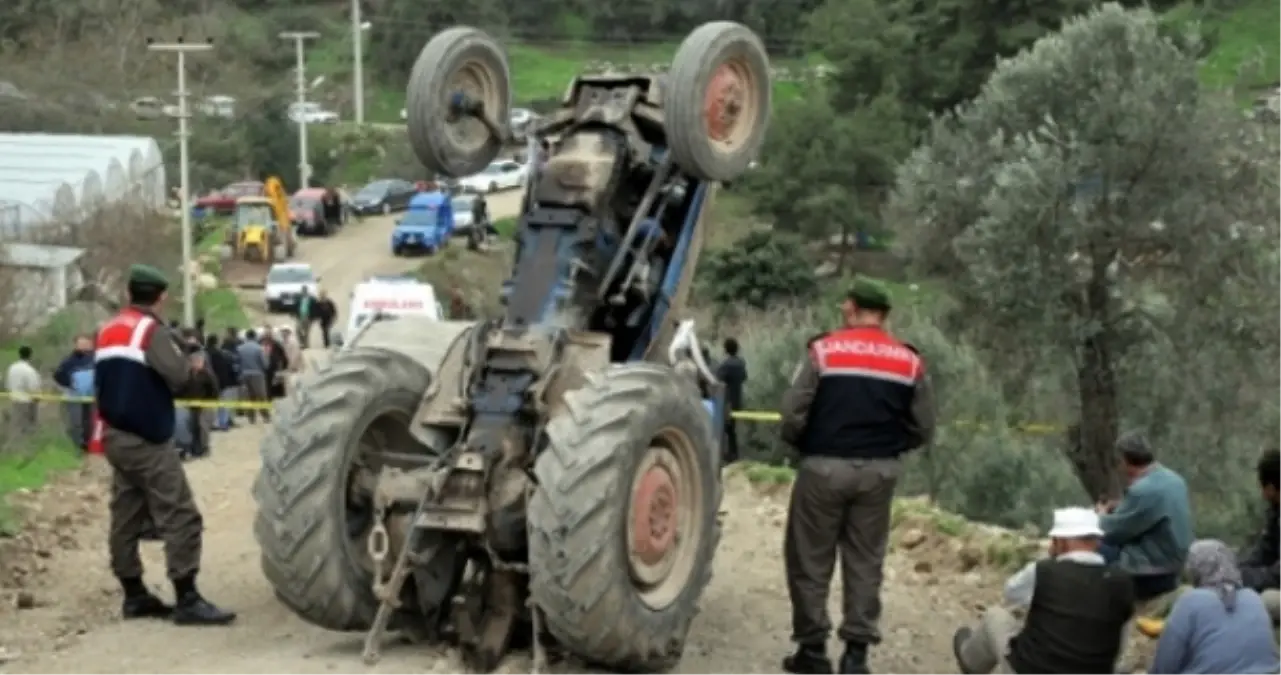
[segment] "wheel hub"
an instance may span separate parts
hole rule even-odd
[[[720,143],[731,143],[738,130],[746,103],[748,81],[741,65],[736,62],[729,62],[718,67],[709,82],[704,101],[704,116],[709,138]]]
[[[672,547],[676,540],[678,496],[674,479],[670,472],[662,465],[654,465],[643,474],[633,497],[633,555],[646,565],[659,564]]]

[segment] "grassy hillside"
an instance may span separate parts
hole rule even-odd
[[[1281,5],[1275,0],[1242,0],[1234,8],[1220,9],[1190,3],[1167,14],[1172,23],[1198,21],[1215,46],[1203,64],[1204,81],[1219,88],[1238,84],[1243,99],[1252,97],[1251,93],[1278,81],[1280,43]],[[611,66],[624,70],[643,70],[672,61],[677,44],[611,45],[564,41],[553,44],[509,43],[513,82],[517,103],[559,98],[572,78],[583,70]],[[326,75],[337,87],[350,88],[352,40],[344,24],[336,23],[325,34],[333,37],[316,42],[309,52],[309,72]],[[404,104],[404,83],[377,82],[367,71],[367,118],[372,122],[399,122],[399,112]],[[800,97],[801,85],[793,80],[775,82],[776,97]],[[804,63],[793,61],[774,64],[792,77],[803,76],[808,69]]]
[[[1216,87],[1231,87],[1235,85],[1243,97],[1254,91],[1277,84],[1281,77],[1278,72],[1281,67],[1281,5],[1275,0],[1242,0],[1233,7],[1225,9],[1209,8],[1188,4],[1171,11],[1167,16],[1174,22],[1199,22],[1204,35],[1210,40],[1213,48],[1202,65],[1202,77],[1206,83]]]
[[[678,44],[619,45],[564,41],[553,44],[508,43],[515,97],[517,105],[527,105],[531,102],[561,98],[573,77],[584,70],[597,71],[610,67],[625,71],[644,71],[670,64]],[[308,71],[323,75],[349,88],[351,79],[352,50],[350,34],[335,26],[333,39],[318,41],[308,54]],[[405,83],[378,82],[366,69],[366,113],[368,121],[390,123],[399,121],[399,111],[404,107]],[[776,62],[774,66],[788,77],[801,77],[808,71],[804,63],[793,61]],[[780,97],[800,97],[800,83],[792,81],[775,82],[775,96]]]

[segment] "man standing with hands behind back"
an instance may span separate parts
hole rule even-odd
[[[868,673],[868,648],[880,642],[882,568],[889,534],[892,497],[902,469],[900,456],[931,441],[935,424],[932,395],[922,359],[914,348],[896,339],[884,327],[892,303],[888,290],[879,282],[859,276],[841,307],[845,326],[812,339],[781,404],[783,439],[798,449],[801,459],[792,493],[785,540],[785,563],[797,651],[782,662],[785,670],[792,673],[832,673],[825,647],[832,627],[826,610],[831,578],[839,550],[843,581],[843,620],[838,636],[847,644],[839,665],[839,673]]]
[[[106,459],[112,468],[109,545],[112,570],[124,590],[123,618],[169,618],[181,625],[218,625],[230,623],[236,616],[206,601],[195,586],[202,553],[203,522],[174,445],[175,421],[175,394],[192,380],[194,366],[187,358],[176,334],[166,328],[157,315],[165,300],[168,282],[157,269],[143,265],[133,265],[128,276],[129,305],[105,324],[99,332],[95,357],[95,396],[99,412],[106,426],[104,441]],[[176,606],[170,607],[150,592],[144,582],[138,541],[153,522],[163,540],[169,576],[175,590]]]

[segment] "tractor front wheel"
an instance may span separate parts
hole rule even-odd
[[[627,364],[589,375],[587,385],[566,395],[565,411],[546,425],[548,445],[536,461],[535,472],[539,486],[529,506],[531,597],[545,614],[548,630],[568,652],[615,672],[655,672],[669,670],[679,662],[699,601],[711,578],[713,557],[720,535],[717,517],[721,494],[715,429],[697,391],[668,368],[651,364]]]
[[[319,369],[294,390],[261,446],[262,465],[252,491],[258,507],[253,530],[261,551],[261,566],[278,599],[306,622],[334,631],[364,631],[372,624],[379,602],[372,589],[375,568],[367,550],[367,540],[376,515],[370,487],[384,463],[382,451],[416,449],[427,456],[445,449],[420,447],[408,430],[414,413],[432,378],[428,369],[406,354],[385,349],[357,347],[339,354],[330,364]],[[406,611],[420,611],[426,605],[444,606],[447,601],[457,552],[446,543],[423,549],[431,557],[432,583],[405,587]]]

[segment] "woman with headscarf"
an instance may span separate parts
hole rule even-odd
[[[1220,540],[1199,540],[1191,546],[1186,564],[1192,587],[1179,597],[1166,620],[1149,673],[1170,674],[1199,673],[1236,674],[1277,673],[1281,668],[1269,615],[1259,594],[1243,584],[1234,553]]]

